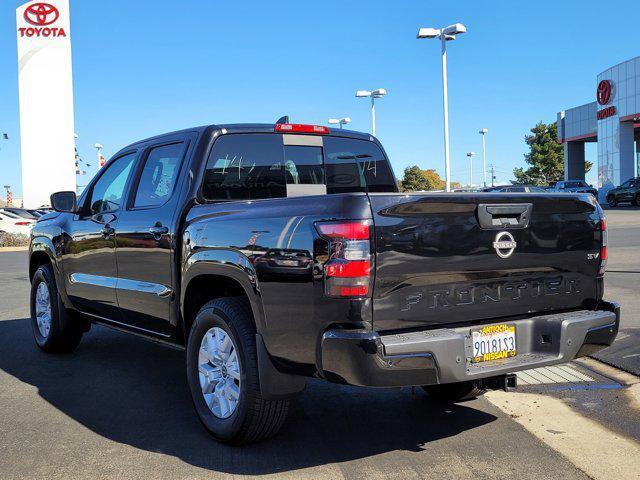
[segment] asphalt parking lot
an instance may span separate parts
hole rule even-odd
[[[205,433],[193,412],[183,372],[184,353],[101,327],[94,327],[72,356],[45,356],[34,347],[28,322],[26,252],[0,253],[0,479],[51,478],[221,478],[230,475],[287,478],[471,478],[547,478],[551,473],[566,479],[600,478],[587,462],[600,462],[599,458],[583,459],[555,445],[571,426],[560,426],[575,414],[575,424],[585,423],[583,437],[619,439],[630,456],[640,433],[627,425],[640,416],[640,406],[625,398],[623,385],[611,386],[611,380],[595,383],[609,388],[585,389],[523,389],[523,393],[503,394],[493,399],[484,398],[449,407],[432,402],[420,389],[395,389],[373,390],[314,382],[296,400],[285,428],[274,440],[238,449],[219,445]],[[610,250],[607,297],[621,301],[624,309],[620,346],[615,354],[603,352],[603,360],[633,372],[640,362],[637,334],[640,329],[640,300],[637,287],[640,276],[640,210],[621,209],[609,212]],[[535,408],[553,401],[543,408],[542,433],[535,432]],[[531,400],[534,412],[529,416],[522,408],[520,400]],[[607,451],[618,463],[628,461]]]

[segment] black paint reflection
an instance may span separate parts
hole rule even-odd
[[[305,250],[281,248],[273,248],[268,251],[252,260],[260,281],[300,281],[305,282],[310,281],[313,264],[311,253]]]

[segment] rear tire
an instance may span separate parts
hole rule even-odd
[[[33,276],[30,300],[32,330],[36,344],[43,351],[49,353],[72,353],[80,342],[84,331],[80,324],[72,318],[62,303],[57,287],[53,270],[51,264],[46,264],[39,267]]]
[[[611,195],[607,196],[607,202],[609,207],[614,208],[617,206],[617,202],[618,203],[616,198],[615,195]]]
[[[468,381],[461,382],[445,384],[424,386],[422,387],[430,397],[437,401],[445,403],[456,403],[474,399],[483,395],[486,391],[475,386],[474,382]]]
[[[256,331],[252,322],[252,314],[248,304],[240,298],[219,298],[209,302],[201,308],[191,328],[187,346],[187,379],[195,409],[202,424],[218,441],[237,445],[255,442],[274,436],[281,428],[287,417],[290,401],[286,399],[280,400],[265,400],[261,395],[257,360]]]

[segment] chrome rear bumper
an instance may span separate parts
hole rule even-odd
[[[366,386],[401,386],[459,382],[500,375],[526,369],[563,363],[578,357],[587,355],[606,347],[612,343],[617,333],[620,319],[620,307],[615,303],[601,302],[598,310],[585,310],[555,314],[541,315],[519,320],[495,322],[514,324],[516,328],[517,355],[511,358],[477,363],[471,363],[471,329],[467,327],[437,329],[391,335],[380,335],[373,331],[330,330],[323,335],[321,347],[322,370],[325,377],[331,381]]]

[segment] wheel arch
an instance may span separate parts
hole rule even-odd
[[[59,270],[55,255],[55,248],[49,239],[45,237],[37,237],[32,239],[29,252],[29,280],[31,281],[37,269],[41,266],[48,263],[52,265],[56,277],[56,281],[60,286],[58,275],[59,277]]]
[[[264,310],[255,272],[247,257],[236,251],[221,249],[206,249],[192,254],[185,263],[182,270],[182,282],[180,305],[184,338],[186,345],[191,325],[200,308],[209,300],[226,296],[242,296],[248,301],[253,315],[253,322],[257,332],[261,333],[264,329],[265,321]]]
[[[45,236],[39,236],[31,239],[29,250],[29,281],[31,282],[35,273],[39,267],[46,264],[50,264],[52,268],[56,285],[64,306],[67,308],[73,308],[73,307],[66,293],[65,284],[63,276],[63,271],[56,255],[56,250],[54,245],[50,238]]]

